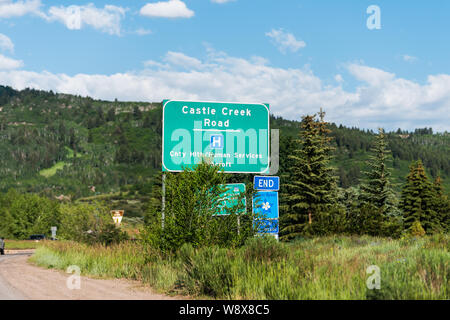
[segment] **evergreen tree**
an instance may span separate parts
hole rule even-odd
[[[148,115],[146,116],[145,116],[142,127],[145,128],[152,128],[154,124],[150,116]]]
[[[114,122],[116,120],[115,109],[116,108],[110,108],[107,113],[106,120],[106,121],[110,122]]]
[[[288,240],[312,231],[312,224],[318,214],[328,205],[334,202],[332,189],[334,188],[335,181],[332,175],[332,169],[329,165],[330,159],[330,153],[329,140],[325,136],[324,123],[316,120],[315,115],[311,116],[308,115],[302,118],[300,136],[295,142],[297,147],[289,157],[292,161],[292,165],[289,169],[290,175],[289,184],[286,185],[286,196],[285,209],[286,213],[283,219],[281,233],[283,239]]]
[[[393,212],[395,208],[395,196],[391,186],[390,179],[391,172],[387,165],[388,159],[390,155],[390,150],[387,149],[387,145],[386,136],[383,129],[380,128],[373,147],[371,150],[374,155],[370,155],[367,164],[369,171],[365,172],[367,181],[361,185],[362,194],[361,195],[361,202],[365,204],[371,204],[381,212],[381,214],[386,215]]]
[[[447,195],[445,195],[442,179],[438,175],[433,184],[434,197],[433,204],[433,208],[437,215],[437,219],[439,220],[440,227],[440,231],[445,232],[449,232],[450,228],[450,201]]]
[[[133,109],[133,116],[135,120],[140,120],[142,117],[142,113],[138,106],[135,106]]]
[[[332,132],[329,128],[330,124],[324,120],[326,113],[320,108],[318,125],[319,129],[319,136],[321,140],[321,149],[324,156],[324,162],[325,166],[323,168],[324,180],[324,187],[329,190],[327,198],[328,202],[326,203],[337,203],[338,195],[337,177],[335,174],[336,168],[332,167],[329,163],[335,150],[331,145],[333,138],[330,136]]]
[[[434,194],[432,185],[426,175],[422,162],[419,160],[411,164],[409,173],[405,184],[402,191],[401,202],[400,208],[402,209],[405,219],[405,226],[408,230],[415,221],[419,221],[427,233],[431,233],[439,228],[440,224],[436,213],[433,208]]]
[[[103,110],[100,108],[98,108],[97,113],[97,115],[95,121],[95,127],[99,127],[103,125],[105,122],[105,118]]]

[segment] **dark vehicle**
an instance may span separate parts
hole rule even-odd
[[[38,234],[34,235],[31,235],[29,238],[29,240],[45,240],[45,238],[46,238],[44,234]]]
[[[4,253],[5,243],[3,238],[0,238],[0,255],[4,255]]]

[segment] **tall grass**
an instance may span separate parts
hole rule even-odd
[[[37,250],[32,260],[43,266],[64,269],[71,265],[78,265],[84,274],[96,276],[135,279],[151,285],[161,292],[225,299],[424,299],[449,299],[450,259],[450,236],[435,236],[419,239],[397,240],[369,237],[329,237],[301,240],[288,244],[281,243],[268,239],[252,239],[244,246],[238,249],[226,249],[215,247],[195,249],[188,245],[183,246],[175,255],[163,256],[150,248],[145,248],[138,244],[122,244],[106,248],[101,246],[89,246],[71,242],[47,243]],[[377,265],[381,271],[381,289],[368,289],[366,283],[367,277],[366,270],[369,265]]]
[[[10,240],[6,239],[5,242],[5,249],[8,250],[16,250],[31,249],[35,249],[41,245],[41,244],[46,241],[23,240]]]

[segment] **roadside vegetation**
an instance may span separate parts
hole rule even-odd
[[[32,260],[37,265],[64,270],[70,265],[79,265],[82,274],[96,277],[123,278],[139,280],[165,294],[185,294],[190,296],[217,299],[449,299],[450,262],[450,236],[437,235],[420,238],[408,238],[396,240],[369,236],[332,236],[309,239],[298,239],[291,243],[280,243],[271,238],[250,238],[245,245],[238,248],[221,248],[216,245],[194,249],[191,244],[186,244],[172,254],[162,255],[160,251],[140,243],[123,243],[110,246],[90,245],[72,242],[48,242],[38,249]],[[366,271],[370,265],[379,266],[381,274],[381,289],[367,289],[366,282],[369,276]]]
[[[39,241],[29,240],[13,240],[5,239],[5,249],[8,250],[20,250],[31,249],[35,249],[43,245],[43,242]]]
[[[64,270],[71,265],[78,265],[84,275],[138,280],[166,294],[178,294],[215,299],[449,299],[450,257],[450,235],[441,232],[425,218],[422,222],[428,227],[426,231],[420,222],[420,216],[408,227],[380,211],[370,211],[364,206],[366,214],[351,220],[340,215],[342,211],[313,211],[314,207],[304,207],[312,211],[311,217],[306,213],[303,219],[304,223],[295,225],[294,234],[288,241],[280,242],[271,237],[256,236],[252,227],[253,216],[251,212],[235,213],[225,217],[215,216],[216,201],[225,178],[218,168],[204,162],[181,173],[167,175],[165,220],[163,229],[160,208],[156,193],[144,226],[137,241],[125,241],[119,237],[121,231],[104,233],[100,227],[97,238],[81,237],[75,241],[49,242],[37,250],[32,260],[36,265]],[[64,219],[79,219],[77,223],[68,223],[69,226],[80,225],[72,237],[83,234],[82,230],[95,225],[96,218],[89,220],[89,214],[82,213],[94,209],[83,203]],[[371,272],[366,271],[371,265],[380,269],[381,289],[369,289],[367,285]],[[101,234],[108,234],[109,242],[102,241]],[[385,235],[390,230],[394,230],[392,238]],[[341,234],[323,235],[339,230]],[[382,205],[383,209],[389,210],[389,206]],[[371,236],[366,233],[381,234]]]

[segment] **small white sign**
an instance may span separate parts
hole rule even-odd
[[[52,228],[51,226],[52,239],[56,239],[56,235],[57,227],[53,226]]]
[[[124,210],[112,210],[111,212],[113,220],[116,225],[120,225],[124,214]]]

